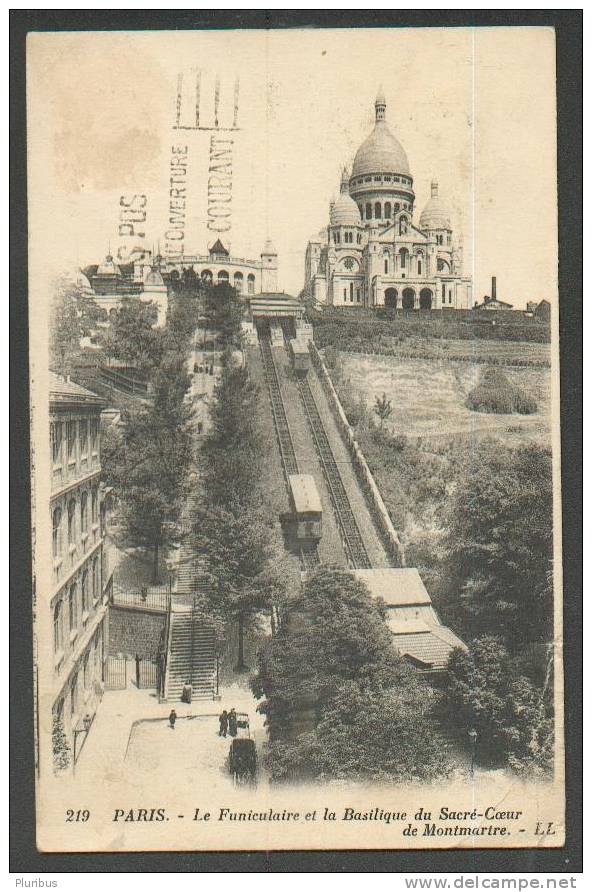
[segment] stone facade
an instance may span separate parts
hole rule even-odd
[[[108,645],[108,608],[105,590],[106,560],[104,551],[105,521],[104,495],[100,482],[100,416],[103,405],[99,397],[77,385],[50,372],[50,432],[51,480],[50,521],[52,532],[52,589],[49,600],[53,627],[53,660],[52,697],[54,721],[59,720],[66,738],[72,748],[75,731],[83,728],[84,717],[94,716],[104,691],[105,663]]]
[[[310,240],[306,250],[304,296],[322,305],[419,309],[469,309],[472,305],[471,279],[462,275],[462,243],[454,236],[449,209],[439,195],[438,182],[432,181],[431,196],[416,225],[414,221],[414,202],[413,181],[405,151],[386,125],[386,100],[380,93],[375,103],[376,127],[357,152],[351,175],[343,169],[339,199],[331,204],[328,226]]]
[[[155,658],[164,633],[166,614],[132,607],[111,606],[109,618],[109,652],[112,656],[121,654],[130,657],[137,655],[143,658]]]

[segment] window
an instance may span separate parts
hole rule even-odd
[[[344,288],[343,291],[343,298],[344,302],[347,301],[347,288]]]
[[[360,293],[360,290],[361,289],[357,288],[356,293],[356,300],[359,304],[361,299]]]
[[[366,202],[366,219],[372,219],[372,205],[370,202]]]
[[[344,261],[344,268],[348,270],[352,270],[354,267],[354,262],[353,258],[349,257],[347,257]]]
[[[62,611],[61,613],[62,605],[61,601],[58,601],[54,609],[53,619],[54,639],[54,651],[57,655],[63,648]]]
[[[90,677],[89,668],[89,660],[90,654],[88,651],[85,655],[83,662],[83,686],[86,691],[89,686]]]
[[[68,461],[75,461],[76,457],[76,421],[71,421],[67,423],[67,443]]]
[[[72,716],[76,714],[78,706],[78,673],[73,678],[71,684],[71,699],[70,710]]]
[[[83,492],[81,496],[80,517],[80,521],[81,533],[83,534],[87,533],[88,529],[88,496],[87,492]]]
[[[92,592],[93,600],[96,600],[99,596],[99,566],[98,559],[96,556],[93,561],[92,570]]]
[[[422,264],[421,259],[418,259],[417,266],[418,275],[421,275],[422,273]]]
[[[92,489],[91,498],[91,521],[93,525],[98,523],[98,491],[96,487]]]
[[[334,240],[335,244],[339,244],[340,242],[340,235],[338,231],[337,230],[334,234]]]
[[[390,202],[386,202],[384,208],[384,216],[386,219],[390,219],[391,215],[391,204]]]
[[[88,451],[88,421],[84,420],[79,423],[80,452],[81,458],[86,458]]]
[[[354,288],[353,283],[350,283],[349,290],[350,288],[350,302],[353,302],[354,300]]]
[[[446,287],[444,283],[443,282],[441,287],[442,293],[442,300],[443,304],[445,302],[446,292]]]
[[[382,210],[380,202],[376,202],[374,208],[375,218],[379,219],[380,218],[382,217]]]
[[[229,276],[227,271],[225,270],[219,270],[217,278],[218,284],[227,284],[229,280]]]
[[[61,527],[62,513],[61,508],[57,507],[53,512],[52,519],[52,551],[54,559],[56,559],[60,557],[62,549],[61,532]]]
[[[407,257],[408,251],[404,248],[400,250],[400,263],[401,269],[406,269],[407,263]]]
[[[361,233],[358,233],[357,236],[357,243],[360,244],[361,244]]]
[[[68,603],[69,617],[69,629],[72,633],[77,627],[78,618],[77,601],[77,587],[75,583],[70,587]]]
[[[399,203],[395,203],[394,206],[394,211],[397,212],[400,210],[400,205]]]
[[[385,257],[384,264],[384,270],[385,274],[388,274],[389,270],[388,268],[389,264],[388,261],[388,257]]]
[[[247,278],[247,290],[249,294],[254,294],[255,281],[255,277],[253,274],[249,274]]]
[[[57,422],[50,425],[50,433],[52,456],[53,465],[61,465],[62,461],[62,422]]]
[[[88,589],[88,571],[84,570],[82,575],[81,582],[81,597],[82,611],[83,615],[89,612],[89,602],[88,598],[89,594]]]
[[[243,274],[240,272],[236,272],[234,275],[234,287],[238,295],[242,294],[243,286]]]
[[[74,499],[71,499],[68,505],[68,544],[70,545],[75,542],[76,534],[75,521],[76,503]]]
[[[92,452],[96,454],[98,452],[99,444],[99,419],[94,417],[91,421],[91,446]]]

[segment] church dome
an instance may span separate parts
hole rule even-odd
[[[118,265],[114,261],[112,255],[108,254],[102,264],[98,266],[96,275],[100,276],[102,275],[109,276],[120,276],[121,272]]]
[[[372,132],[359,148],[355,157],[352,172],[352,177],[374,173],[401,174],[411,177],[408,159],[405,151],[399,142],[390,131],[385,121],[386,103],[381,89],[375,102],[376,116],[376,123]]]
[[[162,276],[158,268],[154,265],[144,274],[143,281],[145,286],[155,286],[160,287],[164,286],[164,281]]]
[[[431,198],[427,203],[421,214],[419,223],[420,229],[424,230],[443,229],[451,230],[451,217],[450,212],[447,206],[438,195],[438,183],[434,179],[431,184]]]
[[[332,226],[361,226],[361,218],[358,206],[349,193],[349,176],[347,171],[344,167],[341,183],[341,189],[339,197],[336,202],[331,204],[330,217],[330,222]]]

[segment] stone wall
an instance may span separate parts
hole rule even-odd
[[[134,657],[137,653],[140,657],[154,657],[157,653],[159,644],[165,628],[166,614],[134,607],[126,608],[111,605],[109,613],[109,655],[124,654]]]
[[[394,528],[391,520],[378,488],[360,447],[351,428],[329,374],[315,345],[311,342],[309,346],[313,363],[317,371],[333,412],[352,458],[352,462],[361,486],[367,498],[376,521],[395,566],[405,566],[405,561],[403,547]]]

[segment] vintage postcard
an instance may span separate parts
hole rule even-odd
[[[31,32],[27,40],[27,106],[37,808],[37,846],[42,852],[321,849],[452,849],[559,847],[565,842],[558,331],[555,34],[550,27]]]

